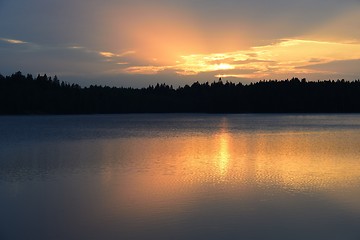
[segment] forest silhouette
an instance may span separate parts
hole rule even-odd
[[[20,71],[9,76],[0,75],[0,114],[6,115],[15,114],[93,114],[128,113],[351,113],[360,112],[360,80],[351,81],[339,80],[311,81],[295,78],[283,80],[265,80],[245,85],[241,83],[224,82],[220,79],[211,83],[203,83],[195,82],[191,85],[175,88],[165,84],[158,84],[143,88],[96,86],[82,87],[78,85],[60,81],[57,77],[49,77],[45,74],[34,77],[28,73],[25,77]]]

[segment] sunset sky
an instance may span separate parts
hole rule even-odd
[[[195,81],[213,81],[220,77],[225,80],[247,83],[264,79],[281,79],[294,77],[305,78],[309,80],[339,79],[354,80],[360,78],[360,0],[354,0],[244,0],[153,0],[0,0],[0,73],[6,75],[20,70],[24,73],[56,75],[62,80],[79,83],[84,86],[94,84],[141,87],[160,82],[177,86],[191,83]]]

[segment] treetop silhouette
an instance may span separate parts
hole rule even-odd
[[[186,85],[175,89],[171,86],[164,84],[158,84],[139,89],[132,88],[101,86],[80,87],[79,85],[60,81],[57,76],[49,77],[45,74],[39,75],[35,78],[30,74],[24,75],[19,71],[9,76],[0,75],[0,114],[87,114],[110,113],[179,113],[183,112],[192,113],[331,113],[347,113],[360,112],[360,80],[351,81],[339,80],[329,80],[313,82],[295,78],[283,80],[264,80],[246,85],[240,83],[224,82],[221,78],[217,81],[201,83],[197,81],[190,85]]]

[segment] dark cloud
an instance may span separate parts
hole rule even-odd
[[[359,77],[360,75],[360,57],[359,59],[355,59],[338,61],[334,61],[326,63],[317,64],[313,64],[304,66],[297,68],[307,69],[311,69],[315,70],[326,71],[339,74],[340,73],[344,73],[354,75]]]
[[[10,48],[0,48],[1,55],[8,57],[4,58],[0,58],[0,72],[9,72],[7,69],[15,70],[13,69],[21,69],[28,72],[35,73],[44,73],[65,75],[70,74],[91,74],[104,72],[111,67],[109,64],[104,62],[104,58],[96,52],[80,48],[79,49],[75,49],[67,47],[51,47],[29,43],[27,44],[12,44]]]
[[[325,60],[323,59],[316,58],[312,58],[308,61],[311,63],[317,63],[322,62]]]

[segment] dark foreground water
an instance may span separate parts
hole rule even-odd
[[[38,240],[113,239],[241,239],[247,240],[268,239],[295,239],[360,240],[360,115],[108,115],[104,116],[52,116],[0,117],[0,240],[34,239]]]

